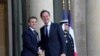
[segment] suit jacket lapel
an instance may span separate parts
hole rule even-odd
[[[31,35],[34,36],[37,40],[37,35],[35,35],[35,33],[29,28],[28,28]]]
[[[43,26],[42,30],[41,30],[43,35],[45,35],[45,26]]]

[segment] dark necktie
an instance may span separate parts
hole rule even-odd
[[[47,30],[48,25],[46,25],[45,28],[45,36],[48,37],[48,28]]]
[[[39,41],[38,33],[34,30],[35,31],[33,31],[37,38],[37,41]]]

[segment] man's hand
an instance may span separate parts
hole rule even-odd
[[[59,56],[67,56],[65,55],[67,54],[63,53]]]
[[[38,49],[38,53],[39,55],[43,53],[43,52],[40,48],[40,46]]]

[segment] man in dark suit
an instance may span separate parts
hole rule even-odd
[[[70,33],[69,32],[69,23],[67,19],[66,20],[62,20],[60,23],[62,27],[64,34],[65,39],[66,37],[66,56],[74,56],[74,42],[72,37]]]
[[[22,36],[23,40],[23,50],[21,54],[21,56],[38,56],[38,47],[39,39],[38,34],[35,30],[37,22],[37,18],[33,16],[34,17],[30,17],[28,20],[28,28],[24,29]]]
[[[45,25],[40,29],[41,37],[41,41],[40,45],[42,50],[45,51],[45,56],[66,56],[65,52],[66,54],[66,46],[65,39],[63,34],[63,30],[62,30],[60,25],[56,23],[52,23],[50,20],[50,15],[49,11],[45,10],[44,10],[42,11],[41,11],[40,15]]]

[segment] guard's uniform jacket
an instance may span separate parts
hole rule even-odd
[[[72,37],[69,33],[68,31],[64,31],[64,36],[66,39],[66,49],[67,53],[66,51],[66,56],[74,56],[74,42]]]

